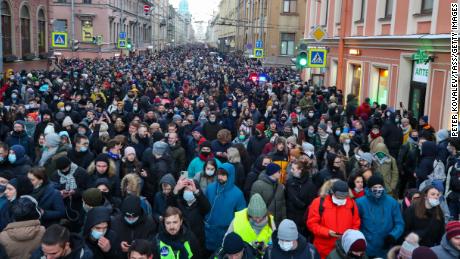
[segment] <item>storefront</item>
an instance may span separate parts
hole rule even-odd
[[[429,66],[429,62],[424,60],[417,59],[413,61],[411,82],[410,84],[409,107],[410,110],[414,115],[417,118],[425,114],[424,107],[425,109],[425,101],[427,85],[429,75],[430,71]]]

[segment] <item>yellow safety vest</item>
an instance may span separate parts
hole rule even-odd
[[[160,240],[159,244],[160,258],[165,259],[176,259],[180,258],[180,251],[177,252],[177,255],[176,255],[171,247],[165,243]],[[192,258],[193,256],[192,249],[191,251],[190,245],[188,241],[187,240],[184,244],[184,246],[188,253],[188,258]]]
[[[273,230],[270,223],[275,221],[272,215],[269,216],[268,222],[257,235],[250,224],[247,212],[247,209],[243,209],[243,210],[236,212],[233,222],[233,231],[239,235],[244,241],[252,245],[256,242],[264,242],[265,246],[270,242]]]

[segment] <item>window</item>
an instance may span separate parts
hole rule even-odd
[[[366,8],[365,4],[366,2],[365,0],[361,0],[361,5],[360,14],[359,19],[360,17],[359,21],[364,21],[365,15],[365,6]]]
[[[55,2],[60,3],[66,3],[66,0],[58,0]]]
[[[83,4],[91,4],[92,0],[83,0]]]
[[[377,92],[375,97],[374,101],[376,101],[380,104],[387,104],[388,98],[388,93],[389,89],[388,84],[388,70],[386,69],[378,69],[379,76]]]
[[[322,25],[327,25],[328,19],[328,12],[329,4],[329,0],[325,0],[327,1],[321,2],[325,4],[325,12],[323,18],[324,16],[324,19],[322,23]]]
[[[393,5],[393,0],[386,0],[385,9],[385,16],[383,17],[388,18],[392,17]]]
[[[28,7],[24,5],[21,10],[20,14],[21,32],[21,38],[22,54],[23,56],[31,53],[31,45],[30,47],[31,40],[30,35],[31,37],[30,26],[30,15]]]
[[[41,9],[38,14],[38,49],[39,53],[43,53],[46,52],[46,48],[45,44],[46,40],[46,20],[45,15],[43,9]]]
[[[295,33],[281,33],[281,45],[280,43],[281,49],[281,55],[294,55],[295,41]]]
[[[296,8],[297,0],[283,0],[283,12],[286,13],[294,13],[296,12]]]
[[[432,13],[433,5],[433,0],[422,0],[421,11],[421,13]]]
[[[2,34],[3,54],[6,55],[11,55],[12,53],[12,47],[11,26],[11,11],[9,6],[7,2],[6,1],[2,1],[1,6],[1,18]]]
[[[59,19],[57,20],[55,20],[54,24],[53,22],[54,27],[54,31],[57,32],[66,32],[67,30],[67,20]]]

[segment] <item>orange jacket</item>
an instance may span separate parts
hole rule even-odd
[[[335,247],[335,245],[337,238],[331,237],[329,234],[329,229],[337,233],[342,234],[349,229],[359,230],[360,226],[360,219],[357,205],[353,199],[347,198],[346,204],[342,206],[335,205],[332,201],[331,195],[327,195],[324,199],[322,206],[323,206],[322,216],[319,210],[321,196],[314,199],[309,208],[308,217],[306,223],[307,227],[314,234],[314,245],[317,249],[321,257],[322,258],[326,258]]]

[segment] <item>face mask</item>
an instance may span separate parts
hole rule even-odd
[[[435,199],[431,198],[429,200],[428,198],[428,203],[433,207],[439,206],[440,204],[440,203],[439,199]]]
[[[211,152],[205,151],[201,151],[201,154],[204,156],[208,156],[210,153]]]
[[[15,154],[9,154],[8,157],[9,162],[13,164],[14,163],[16,162],[16,158],[17,159]]]
[[[245,135],[240,135],[239,138],[242,142],[243,141],[245,140]]]
[[[345,139],[345,143],[350,144],[351,142],[351,140],[349,139]]]
[[[211,170],[206,169],[208,170],[205,170],[206,175],[209,176],[213,176],[215,172],[216,171],[211,169]]]
[[[94,230],[91,231],[91,237],[95,240],[99,240],[103,235],[104,237],[105,232],[101,232]]]
[[[293,245],[293,241],[280,241],[282,240],[278,241],[278,243],[281,249],[286,252],[291,250],[292,249],[294,244]]]
[[[343,206],[345,205],[347,200],[345,199],[340,199],[338,198],[334,195],[332,195],[332,201],[335,205],[339,206]]]
[[[89,206],[85,203],[84,202],[82,206],[85,212],[88,212],[92,207]]]
[[[6,185],[0,185],[0,193],[3,194],[4,193],[6,189]]]
[[[335,132],[336,136],[340,136],[341,132],[341,131],[338,130]]]
[[[309,113],[308,115],[311,119],[314,115],[314,113]]]
[[[364,189],[355,187],[354,190],[354,191],[358,193],[362,191]]]
[[[65,108],[63,107],[59,109],[62,113],[63,112],[65,111]]]
[[[79,148],[81,149],[78,151],[82,152],[86,152],[88,149],[88,147],[83,146]]]
[[[296,113],[299,113],[297,114],[301,113],[301,109],[296,109]]]
[[[414,142],[418,142],[419,138],[417,137],[411,137],[411,138]]]
[[[12,94],[12,99],[16,99],[17,98],[17,94]]]
[[[66,106],[65,109],[66,111],[70,111],[71,109],[71,107],[70,106]]]
[[[378,199],[381,198],[384,192],[384,189],[382,188],[378,188],[380,189],[371,189],[372,193],[373,196]]]
[[[183,197],[186,202],[191,202],[195,200],[195,197],[192,191],[185,190],[183,193]]]
[[[132,218],[124,217],[125,221],[129,224],[131,225],[137,222],[139,218],[139,217]]]
[[[214,123],[216,120],[217,119],[213,118],[208,120],[211,122]]]
[[[385,153],[381,152],[378,152],[374,155],[376,155],[378,159],[382,159],[385,158],[386,154],[385,156]]]

